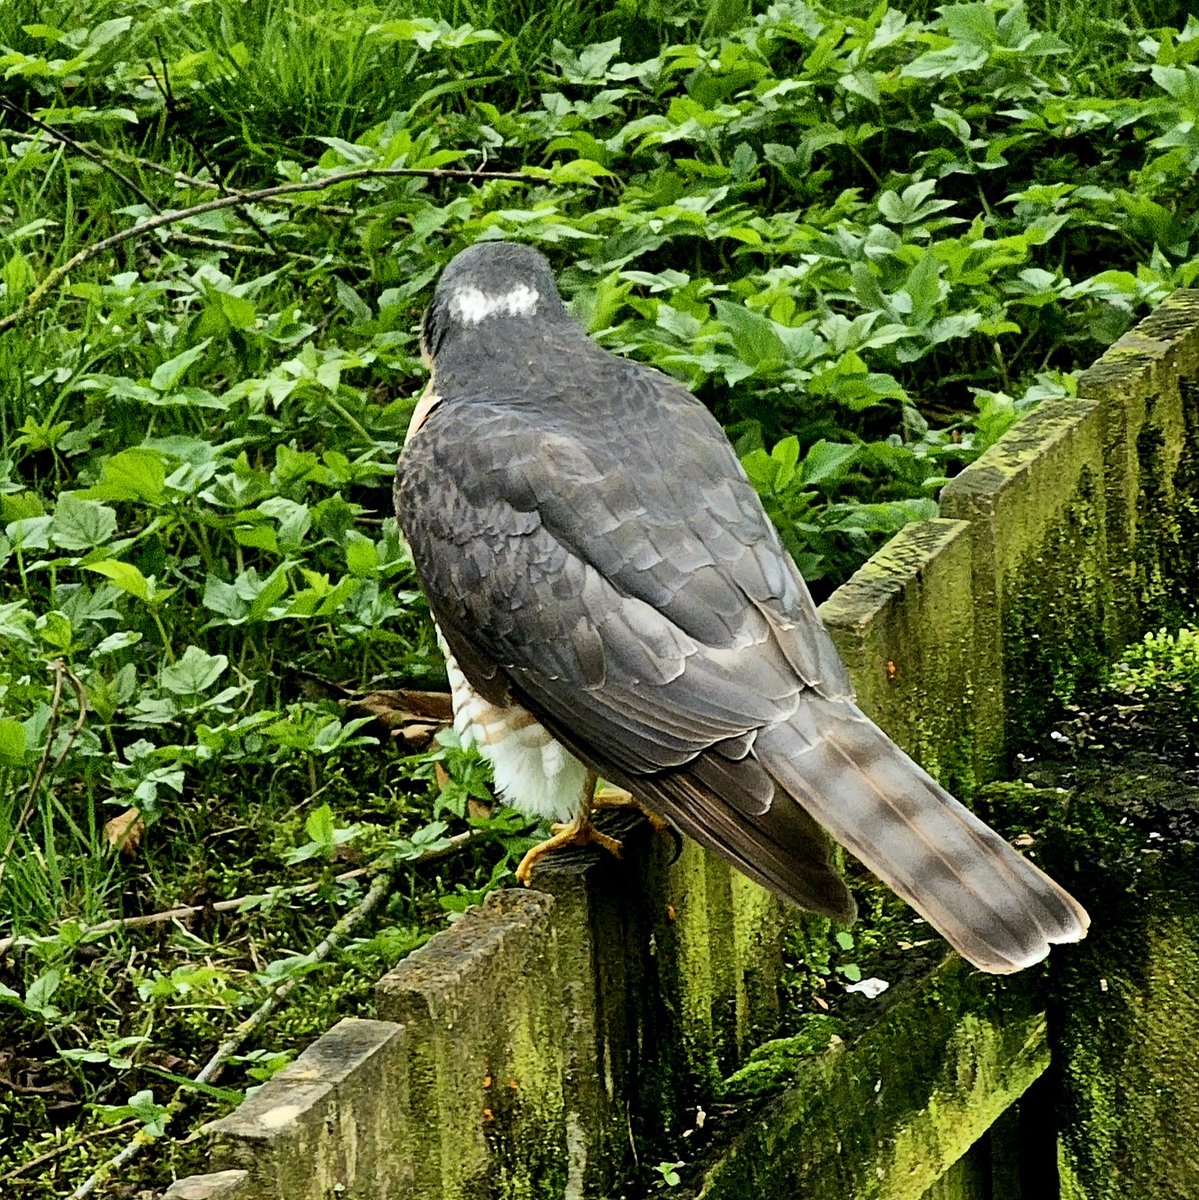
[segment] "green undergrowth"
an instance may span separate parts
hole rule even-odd
[[[342,702],[388,686],[442,687],[445,679],[409,558],[390,515],[389,476],[423,378],[414,331],[435,275],[454,252],[479,238],[516,237],[548,253],[575,313],[604,345],[658,366],[693,387],[724,421],[784,538],[819,593],[826,594],[904,522],[934,513],[937,488],[1043,398],[1071,393],[1075,373],[1171,289],[1199,279],[1199,22],[1169,4],[977,3],[960,5],[665,3],[610,6],[261,0],[10,0],[0,12],[0,935],[17,943],[0,961],[0,1086],[7,1086],[0,1163],[5,1195],[64,1195],[114,1146],[104,1121],[156,1127],[163,1103],[282,976],[314,972],[227,1069],[215,1094],[192,1088],[183,1133],[269,1071],[337,1014],[364,1010],[370,978],[508,873],[529,831],[490,809],[480,765],[452,746],[414,757],[367,711]],[[344,874],[383,855],[402,858],[392,900],[324,969],[303,961],[366,886]],[[423,170],[190,213],[92,254],[103,240],[234,190],[318,180],[363,167]],[[868,967],[864,930],[850,946],[814,936],[794,988],[821,997]],[[99,934],[95,925],[310,883],[318,889],[251,908]],[[411,862],[474,821],[484,836],[455,859]],[[174,1165],[161,1154],[109,1194],[165,1184]],[[64,1152],[8,1180],[5,1173],[54,1147]],[[427,175],[445,168],[480,172],[470,180]]]

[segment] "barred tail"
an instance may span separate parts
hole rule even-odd
[[[1079,941],[1085,935],[1090,919],[1078,902],[943,789],[850,702],[808,696],[793,719],[759,734],[754,754],[773,778],[804,810],[932,924],[966,958],[985,972],[1014,973],[1046,957],[1051,944]]]

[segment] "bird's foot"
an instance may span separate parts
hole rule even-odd
[[[673,840],[676,835],[674,829],[668,821],[641,801],[623,789],[605,787],[603,790],[597,792],[592,804],[592,809],[632,809],[641,813],[659,836]]]
[[[567,847],[579,847],[594,844],[609,852],[619,860],[622,856],[622,842],[604,833],[594,826],[586,814],[582,813],[568,824],[555,824],[551,826],[553,836],[531,848],[522,859],[515,872],[516,877],[524,886],[529,886],[533,869],[546,854]]]

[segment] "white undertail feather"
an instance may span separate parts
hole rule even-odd
[[[438,631],[438,639],[445,657],[454,713],[454,728],[464,745],[475,745],[492,765],[495,783],[505,802],[530,817],[564,823],[575,817],[587,778],[587,768],[541,726],[531,714],[516,704],[501,709],[476,694]]]

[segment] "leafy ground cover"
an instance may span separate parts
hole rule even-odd
[[[369,980],[507,872],[530,832],[492,805],[480,766],[449,744],[426,749],[430,722],[414,712],[397,738],[369,697],[387,686],[434,687],[443,679],[405,550],[389,517],[388,477],[423,377],[413,331],[433,277],[455,250],[480,237],[515,236],[549,253],[575,311],[604,344],[677,374],[719,413],[805,573],[824,594],[903,522],[933,512],[937,487],[1042,397],[1070,392],[1074,373],[1168,291],[1199,278],[1199,23],[1175,6],[964,4],[939,10],[853,4],[547,6],[202,0],[10,1],[0,9],[0,935],[11,941],[0,960],[0,1184],[19,1196],[65,1195],[136,1128],[160,1128],[175,1093],[276,986],[298,978],[295,993],[226,1061],[220,1082],[183,1088],[179,1133],[219,1111],[340,1014],[366,1010]],[[367,865],[389,863],[388,898],[323,962],[312,957],[328,930],[373,892]],[[163,1185],[192,1151],[177,1144],[139,1171],[113,1173],[99,1189],[114,1196]],[[173,921],[104,926],[183,905],[202,911]]]

